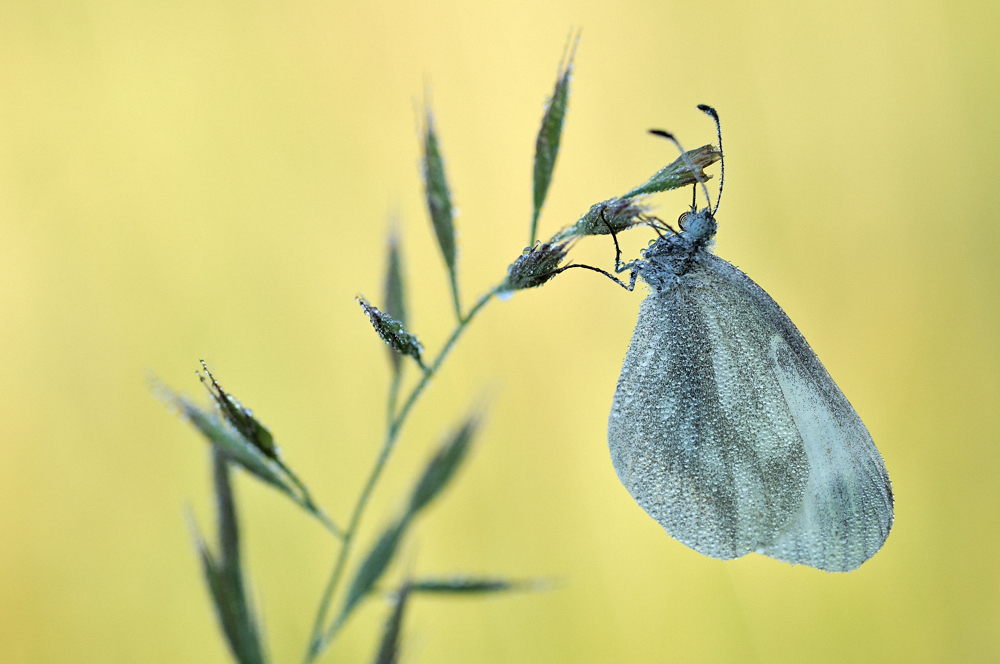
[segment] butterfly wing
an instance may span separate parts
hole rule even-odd
[[[618,476],[638,503],[674,537],[703,554],[722,559],[735,558],[770,544],[798,510],[806,485],[807,457],[766,352],[773,327],[742,288],[699,265],[688,272],[680,284],[648,295],[642,304],[637,325],[619,379],[609,422],[609,447]]]
[[[770,354],[787,404],[802,438],[809,463],[809,476],[802,503],[794,519],[762,553],[786,562],[799,563],[830,571],[849,571],[855,569],[879,550],[890,532],[893,520],[893,500],[890,482],[881,457],[860,419],[824,369],[816,370],[811,363],[777,335],[772,340]]]
[[[800,334],[777,304],[737,268],[708,253],[675,286],[650,294],[643,303],[615,395],[609,426],[609,446],[618,476],[637,502],[674,537],[705,555],[730,559],[754,550],[783,560],[831,570],[853,569],[879,549],[891,523],[891,494],[885,469],[866,429]]]

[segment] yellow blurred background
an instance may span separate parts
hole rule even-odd
[[[1000,209],[1000,4],[983,2],[523,2],[60,2],[0,2],[0,505],[0,662],[227,662],[182,512],[187,504],[206,530],[212,518],[206,445],[148,394],[146,372],[203,399],[193,372],[200,357],[272,429],[287,458],[334,517],[343,523],[380,443],[388,369],[384,349],[353,299],[359,292],[380,299],[387,214],[402,218],[413,329],[434,353],[452,326],[447,284],[421,197],[416,107],[429,87],[459,218],[460,268],[465,302],[498,281],[528,240],[534,138],[569,29],[583,29],[563,145],[541,227],[544,238],[598,202],[640,183],[676,154],[644,130],[668,127],[690,147],[714,141],[714,129],[694,105],[710,102],[722,113],[728,168],[717,253],[743,268],[786,309],[862,416],[885,458],[897,499],[895,527],[883,550],[856,572],[833,575],[752,555],[730,563],[705,558],[674,541],[630,499],[612,470],[605,437],[607,413],[641,298],[582,270],[485,309],[415,411],[363,525],[362,550],[399,506],[414,474],[442,435],[483,397],[490,405],[486,428],[459,479],[418,525],[395,571],[460,572],[555,578],[557,590],[478,600],[417,599],[407,618],[405,647],[410,662],[862,662],[997,661],[1000,657],[1000,447],[998,443],[998,213]],[[335,546],[321,528],[279,495],[242,476],[238,484],[249,566],[275,662],[299,662]],[[386,608],[376,600],[359,612],[324,661],[369,661]],[[575,259],[610,266],[613,253],[605,237],[579,243]],[[688,191],[657,198],[661,216],[673,220],[690,200]],[[623,243],[631,256],[650,238],[639,229]]]

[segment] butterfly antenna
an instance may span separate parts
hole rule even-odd
[[[665,138],[673,143],[681,153],[681,158],[686,166],[694,176],[700,186],[707,201],[709,211],[712,212],[712,203],[706,186],[702,177],[691,161],[686,152],[674,135],[664,130],[656,129],[650,129],[648,133]]]
[[[696,107],[711,117],[714,121],[716,126],[721,170],[720,175],[719,190],[714,210],[712,211],[713,217],[718,209],[721,199],[724,183],[724,176],[725,172],[724,161],[724,156],[722,144],[721,124],[719,116],[717,112],[713,107],[704,104],[700,104]]]

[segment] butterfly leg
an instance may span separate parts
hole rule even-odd
[[[605,270],[592,266],[584,264],[570,264],[557,269],[547,274],[554,276],[571,268],[584,268],[602,274],[626,290],[633,291],[635,286],[636,280],[638,273],[637,268],[633,268],[633,271],[630,277],[630,281],[627,285],[616,277]]]
[[[615,272],[619,273],[623,270],[619,269],[622,264],[621,257],[621,250],[617,238],[617,234],[614,229],[608,221],[606,217],[606,211],[602,206],[601,211],[601,219],[611,235],[614,243],[616,252],[615,259]]]
[[[601,212],[602,220],[613,240],[616,252],[615,259],[615,273],[620,274],[626,271],[630,271],[630,280],[627,286],[618,279],[614,279],[617,283],[630,292],[634,290],[640,265],[643,261],[635,260],[626,263],[621,260],[621,250],[617,238],[617,233],[607,220],[605,211],[602,207]]]
[[[600,268],[584,264],[573,264],[567,265],[541,276],[553,277],[558,274],[572,268],[584,268],[602,274],[629,292],[634,290],[640,267],[643,261],[636,260],[625,263],[621,260],[621,251],[615,230],[607,220],[605,211],[602,207],[601,214],[602,220],[612,237],[614,242],[616,251],[615,260],[615,273],[619,274],[626,271],[630,271],[630,277],[628,285],[610,273]]]

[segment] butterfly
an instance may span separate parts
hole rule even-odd
[[[856,569],[882,547],[893,525],[894,505],[891,484],[881,456],[863,422],[789,317],[751,278],[712,251],[725,162],[714,209],[701,180],[708,207],[693,207],[678,220],[679,230],[662,233],[634,262],[622,263],[618,252],[616,272],[631,271],[630,291],[639,277],[651,288],[643,302],[615,392],[608,425],[609,449],[617,475],[634,500],[676,540],[712,558],[733,559],[753,551],[789,563],[840,572]],[[715,119],[721,152],[721,131],[717,113],[709,106],[698,107]],[[678,144],[670,133],[652,130]]]

